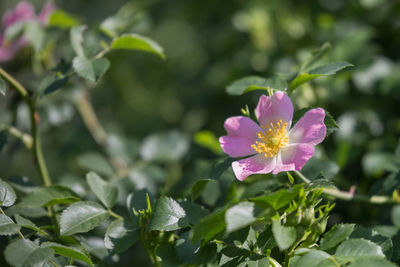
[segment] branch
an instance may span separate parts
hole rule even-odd
[[[323,194],[327,196],[330,196],[337,199],[348,201],[356,201],[365,202],[373,204],[398,204],[399,202],[392,198],[393,197],[385,196],[371,196],[371,197],[363,195],[357,194],[352,194],[352,193],[333,188],[323,188]],[[312,182],[306,177],[298,171],[295,171],[296,174],[298,178],[299,178],[307,184],[311,184]]]

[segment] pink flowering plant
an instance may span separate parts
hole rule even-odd
[[[395,155],[384,155],[369,194],[340,176],[350,164],[356,165],[356,145],[342,137],[348,132],[355,135],[354,114],[342,120],[341,130],[330,112],[332,103],[323,82],[334,88],[352,84],[352,64],[332,58],[329,42],[315,50],[299,49],[299,61],[290,67],[271,57],[271,66],[282,65],[286,72],[267,77],[253,75],[230,81],[241,69],[233,69],[218,88],[227,85],[222,105],[217,91],[179,90],[179,94],[164,84],[165,76],[171,76],[171,86],[188,79],[195,88],[195,76],[203,70],[210,81],[230,67],[221,63],[222,68],[201,68],[197,61],[206,61],[207,50],[197,46],[197,36],[190,47],[185,45],[199,33],[190,31],[185,11],[184,24],[176,20],[153,27],[160,15],[136,1],[129,1],[115,13],[103,17],[90,5],[87,17],[74,14],[78,9],[67,1],[31,2],[7,1],[14,5],[4,12],[0,32],[0,157],[2,170],[0,176],[0,266],[147,266],[332,267],[392,267],[400,263],[400,178],[398,165],[399,147]],[[375,218],[386,225],[373,225],[373,221],[357,224],[339,215],[344,203],[348,204],[350,213],[369,212],[365,208],[385,206]],[[253,16],[246,17],[241,13],[233,18],[234,26],[251,32],[252,44],[264,52],[274,46],[261,42],[258,29],[267,30],[249,23]],[[243,63],[236,62],[237,44],[232,55],[224,61],[245,65],[250,61],[258,75],[262,66],[259,54]],[[219,40],[223,29],[215,40],[207,40],[211,52],[228,50],[223,37]],[[377,136],[381,128],[374,115],[363,111],[362,116]],[[376,168],[376,154],[366,156],[361,164],[368,170]],[[168,50],[146,35],[159,37]],[[106,7],[114,7],[114,1],[98,1]],[[358,134],[356,140],[364,150],[363,135]],[[169,41],[179,39],[179,47],[169,46]],[[396,130],[399,122],[387,115]],[[75,1],[77,7],[87,5],[86,1]],[[375,135],[369,146],[378,147]],[[192,99],[202,107],[184,103]],[[385,146],[398,137],[389,136]],[[170,131],[155,131],[171,125]],[[166,6],[154,2],[164,12]],[[189,51],[191,56],[178,56]],[[180,70],[173,73],[171,65]],[[214,110],[211,103],[219,103]],[[331,75],[330,79],[317,78]]]

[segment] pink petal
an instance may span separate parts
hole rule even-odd
[[[244,137],[250,139],[255,139],[257,136],[257,132],[261,131],[261,129],[257,123],[247,117],[241,116],[235,116],[227,119],[224,124],[224,127],[227,132],[229,136],[239,136]]]
[[[223,136],[219,138],[219,140],[222,150],[231,157],[242,157],[255,154],[255,150],[250,146],[256,142],[253,140],[237,136]]]
[[[277,161],[276,166],[273,171],[273,174],[276,174],[280,172],[286,171],[301,170],[305,164],[314,154],[315,150],[313,145],[306,143],[300,143],[302,144],[289,145],[281,149],[277,156]]]
[[[51,2],[47,2],[38,16],[40,23],[44,25],[47,24],[48,20],[48,19],[50,15],[55,9],[55,5]]]
[[[0,38],[0,62],[3,62],[11,60],[16,52],[28,44],[25,37],[21,37],[15,41],[14,41],[6,47],[4,45],[2,41],[3,41],[3,39],[1,35]]]
[[[252,120],[246,117],[240,116],[230,117],[225,121],[224,126],[226,130],[228,135],[220,137],[219,141],[221,146],[225,153],[232,157],[241,157],[250,155],[255,154],[255,152],[251,145],[254,144],[257,137],[257,132],[261,131],[261,128]]]
[[[256,115],[260,125],[264,125],[276,122],[280,120],[284,122],[288,122],[290,127],[293,114],[293,106],[291,101],[289,97],[284,93],[279,91],[271,96],[262,95],[259,100],[258,104],[256,108]]]
[[[275,168],[276,162],[276,157],[266,159],[265,156],[259,154],[248,158],[233,162],[232,165],[233,170],[235,175],[238,180],[242,181],[252,174],[265,174],[270,172]]]
[[[20,2],[16,7],[14,10],[10,10],[5,13],[2,21],[4,30],[14,23],[31,19],[35,17],[34,10],[34,9],[31,3],[27,2]]]
[[[289,135],[289,141],[291,144],[298,143],[309,143],[313,145],[318,144],[322,142],[326,135],[326,127],[324,123],[325,111],[321,108],[318,108],[307,111],[304,115],[295,125],[290,131],[288,135]]]

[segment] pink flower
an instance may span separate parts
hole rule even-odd
[[[41,12],[38,16],[35,16],[33,5],[25,1],[18,3],[14,10],[9,10],[3,15],[2,22],[2,28],[0,32],[0,62],[8,61],[13,58],[14,54],[20,49],[26,46],[28,43],[25,37],[23,35],[10,43],[5,40],[5,33],[7,29],[16,23],[21,22],[33,20],[38,20],[42,25],[46,24],[49,16],[54,9],[54,5],[49,1],[43,8]]]
[[[274,174],[285,171],[301,170],[304,165],[313,155],[315,151],[314,146],[322,142],[326,135],[326,126],[324,125],[325,111],[321,108],[312,109],[305,113],[292,129],[293,106],[289,97],[284,93],[279,91],[271,96],[262,95],[259,100],[255,113],[260,125],[247,117],[242,116],[230,117],[225,121],[224,126],[228,135],[220,137],[219,141],[222,148],[225,153],[232,157],[240,157],[251,156],[231,163],[233,170],[238,180],[242,181],[252,174],[264,174],[272,172]]]

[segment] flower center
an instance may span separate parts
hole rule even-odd
[[[260,139],[251,146],[257,153],[262,154],[267,158],[275,156],[283,146],[284,146],[289,142],[289,138],[287,135],[287,129],[288,123],[281,120],[275,123],[271,123],[260,127],[264,130],[257,133],[258,139]]]

